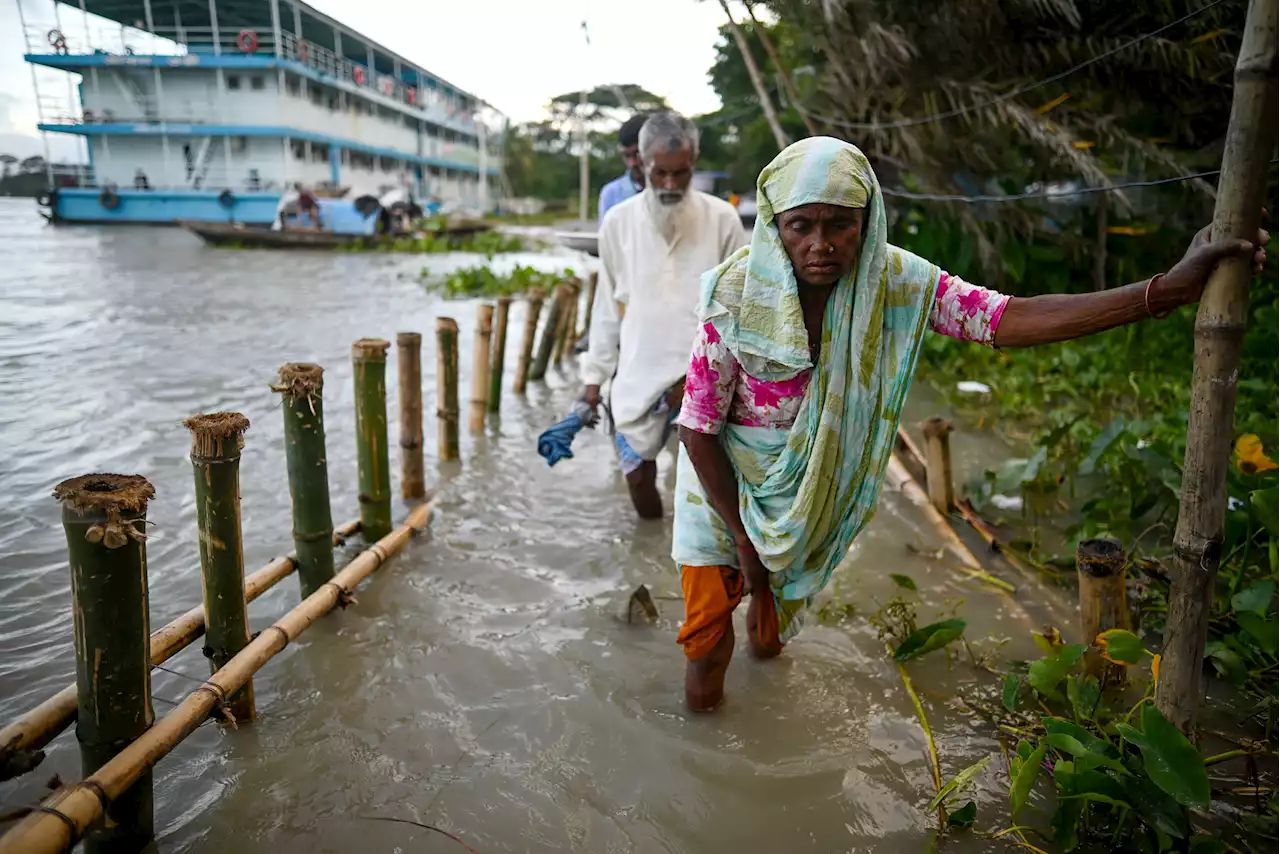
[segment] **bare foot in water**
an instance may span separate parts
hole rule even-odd
[[[784,646],[779,639],[775,606],[772,593],[767,590],[759,594],[752,593],[747,613],[747,625],[750,654],[757,659],[769,659],[779,656]]]
[[[700,659],[687,661],[686,674],[686,702],[689,709],[695,712],[712,712],[723,702],[725,676],[732,657],[734,645],[734,632],[730,621],[723,636],[706,656]]]

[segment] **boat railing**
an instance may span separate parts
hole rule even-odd
[[[29,24],[23,29],[28,54],[106,55],[115,58],[118,64],[128,64],[128,56],[242,55],[275,55],[275,46],[272,33],[230,28],[214,30],[210,27],[155,27],[151,31],[127,26],[105,27],[71,21],[63,25]]]

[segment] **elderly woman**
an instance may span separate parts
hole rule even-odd
[[[750,245],[704,276],[698,309],[699,321],[679,422],[683,446],[677,470],[673,556],[680,569],[687,614],[678,639],[687,655],[686,700],[692,710],[709,711],[719,705],[734,643],[731,615],[745,593],[750,596],[747,619],[750,652],[757,658],[771,658],[798,632],[803,615],[874,511],[925,329],[990,346],[1021,347],[1073,339],[1169,312],[1198,299],[1211,270],[1222,258],[1253,253],[1257,270],[1264,261],[1265,232],[1259,234],[1259,248],[1239,239],[1208,242],[1206,228],[1175,267],[1146,281],[1103,292],[1012,298],[967,283],[919,257],[887,243],[883,196],[865,155],[846,142],[820,136],[791,145],[763,170],[758,181],[758,215]]]

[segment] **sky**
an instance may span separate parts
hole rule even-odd
[[[363,0],[310,0],[312,6],[487,101],[516,121],[538,120],[548,99],[558,94],[600,84],[636,83],[666,98],[674,108],[692,115],[713,110],[720,106],[707,78],[725,13],[714,0]],[[22,155],[39,153],[40,145],[35,129],[37,114],[30,70],[22,60],[25,45],[14,0],[0,0],[0,150]],[[21,0],[28,24],[39,33],[53,27],[52,0]],[[58,72],[41,71],[41,86],[58,84]],[[76,148],[59,139],[53,156]],[[586,46],[581,26],[585,18],[592,45]]]

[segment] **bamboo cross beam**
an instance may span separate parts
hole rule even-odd
[[[394,555],[429,521],[435,500],[413,507],[405,522],[360,554],[328,583],[256,636],[254,640],[174,709],[85,780],[60,790],[42,802],[41,811],[32,813],[0,838],[0,854],[54,854],[68,849],[103,817],[103,803],[115,803],[143,775],[195,730],[228,697],[235,693],[264,665],[324,614],[348,599],[356,587]]]
[[[33,770],[44,758],[41,749],[69,726],[77,717],[77,686],[71,684],[0,730],[0,781]],[[150,658],[152,666],[161,665],[202,636],[205,631],[205,613],[203,605],[192,608],[150,635]],[[244,585],[246,599],[251,602],[298,569],[298,560],[294,553],[275,559],[262,568],[246,577]],[[331,541],[339,545],[361,528],[357,518],[336,528]]]
[[[1222,260],[1208,279],[1197,313],[1191,397],[1180,507],[1174,541],[1175,563],[1163,644],[1161,677],[1157,684],[1156,704],[1165,717],[1188,734],[1194,730],[1198,713],[1210,603],[1221,558],[1227,501],[1226,487],[1241,350],[1248,315],[1252,257]],[[1234,238],[1255,241],[1267,188],[1266,174],[1276,141],[1278,12],[1276,0],[1251,0],[1235,72],[1235,84],[1212,228],[1213,239]]]

